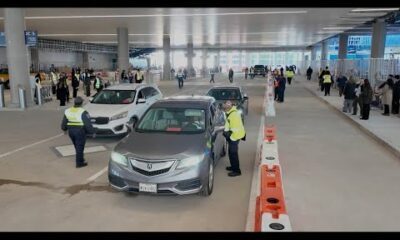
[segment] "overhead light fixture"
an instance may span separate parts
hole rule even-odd
[[[381,11],[383,12],[392,11],[396,11],[400,9],[398,8],[372,8],[370,9],[354,9],[350,11],[353,12],[377,12]]]
[[[30,20],[51,19],[71,19],[94,18],[132,18],[155,17],[182,17],[205,16],[217,16],[252,15],[268,15],[275,14],[273,15],[280,14],[304,14],[308,11],[270,11],[268,12],[243,12],[221,13],[201,13],[179,14],[150,14],[144,15],[146,14],[128,15],[86,15],[72,16],[74,15],[66,16],[27,16],[24,18]]]

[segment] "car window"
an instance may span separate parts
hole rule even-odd
[[[150,98],[151,96],[152,98],[152,88],[148,87],[146,87],[141,90],[141,91],[146,99]]]
[[[96,95],[94,97],[91,103],[98,104],[129,104],[133,102],[135,98],[136,91],[134,90],[107,90],[107,89],[100,92]]]
[[[217,100],[241,100],[241,94],[239,89],[235,88],[230,88],[232,89],[211,89],[207,94],[208,96],[212,96],[213,97]]]
[[[151,87],[152,96],[156,96],[160,94],[158,90],[154,88]]]
[[[181,133],[197,133],[204,132],[205,128],[205,123],[206,115],[204,109],[185,108],[159,107],[155,107],[147,111],[139,123],[136,131],[141,132],[150,132]]]
[[[145,98],[145,96],[143,92],[144,89],[143,89],[139,91],[138,95],[138,99]]]

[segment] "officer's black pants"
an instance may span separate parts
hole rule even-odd
[[[89,97],[90,95],[90,85],[86,85],[86,96]]]
[[[72,127],[70,128],[69,129],[69,137],[70,137],[75,148],[76,154],[76,164],[79,165],[83,163],[84,161],[84,149],[86,141],[86,135],[84,129],[80,127]]]
[[[389,104],[384,104],[384,113],[385,115],[389,115],[390,113],[389,108]]]
[[[233,141],[231,140],[229,141],[228,142],[229,147],[228,152],[229,158],[233,173],[234,172],[240,172],[239,160],[238,149],[239,141],[241,140]]]
[[[178,79],[178,87],[181,88],[183,87],[183,77],[182,79]]]
[[[77,96],[77,94],[78,88],[73,87],[73,98],[76,98]]]
[[[288,84],[291,85],[292,78],[291,77],[287,77]]]
[[[330,97],[330,91],[331,83],[323,83],[325,92],[325,96],[329,95]]]
[[[213,73],[211,76],[210,83],[213,82],[215,83],[214,77]]]

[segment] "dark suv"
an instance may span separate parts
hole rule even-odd
[[[265,69],[264,65],[255,65],[254,68],[254,76],[258,75],[262,75],[264,78],[266,75]]]

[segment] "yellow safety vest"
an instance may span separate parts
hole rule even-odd
[[[292,78],[294,76],[294,72],[289,70],[290,71],[286,71],[286,76],[290,78]]]
[[[96,89],[100,88],[100,80],[97,76],[96,79],[95,87]]]
[[[137,74],[137,79],[140,80],[142,79],[143,75],[143,73],[138,71],[136,74]]]
[[[79,108],[73,107],[66,109],[65,111],[65,115],[68,121],[67,126],[84,126],[83,120],[82,119],[82,115],[85,110],[83,108],[77,107]]]
[[[324,75],[323,76],[323,83],[332,83],[331,79],[331,75],[330,74],[326,74]]]
[[[236,141],[241,139],[246,135],[245,131],[241,117],[240,113],[237,110],[236,106],[233,106],[229,112],[227,114],[227,118],[225,124],[225,131],[231,131],[232,133],[230,137],[231,141]]]

